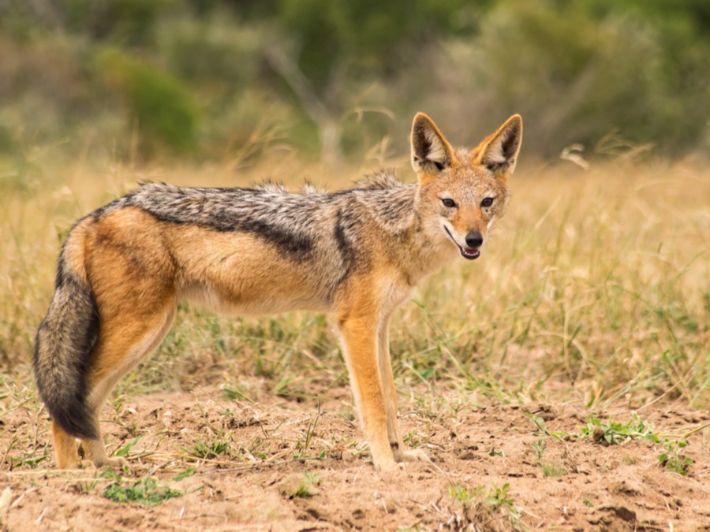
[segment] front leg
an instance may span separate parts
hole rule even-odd
[[[375,316],[341,317],[340,325],[344,346],[345,357],[348,368],[359,421],[369,446],[375,467],[382,472],[394,469],[396,465],[388,434],[388,417],[379,375],[377,351],[378,324]]]
[[[389,350],[389,340],[388,335],[389,317],[381,321],[378,332],[378,362],[387,416],[387,425],[389,442],[393,452],[396,462],[424,460],[429,462],[429,458],[423,450],[417,449],[406,449],[400,436],[397,425],[398,402],[396,386],[395,386]]]
[[[389,320],[389,316],[380,322],[378,332],[378,363],[387,417],[387,424],[389,443],[397,460],[399,451],[403,449],[403,444],[398,432],[397,425],[398,400],[393,375],[389,350],[389,340],[388,336]]]

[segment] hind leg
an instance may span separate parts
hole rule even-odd
[[[52,431],[56,465],[60,469],[70,469],[78,466],[78,456],[77,441],[75,437],[67,433],[56,421],[52,421],[51,427]]]
[[[100,216],[94,216],[83,234],[82,253],[72,266],[73,270],[85,272],[86,281],[94,297],[99,316],[98,338],[89,355],[87,367],[82,367],[82,402],[88,412],[84,413],[95,434],[100,434],[98,419],[101,406],[118,380],[158,345],[170,327],[176,306],[176,262],[168,248],[166,228],[147,213],[131,207],[110,210]],[[107,462],[102,437],[91,440],[84,439],[81,444],[85,455],[99,466]],[[58,465],[69,464],[70,436],[55,430],[55,442],[57,446]]]
[[[112,328],[110,322],[104,324],[100,339],[92,355],[92,362],[88,379],[88,394],[87,402],[97,437],[96,439],[81,439],[81,450],[84,457],[92,461],[97,468],[106,465],[120,466],[121,460],[107,458],[99,421],[99,416],[102,405],[117,382],[146,356],[156,348],[169,330],[175,315],[174,306],[168,310],[157,314],[154,319],[147,321],[135,320],[128,326],[124,323],[120,328]],[[52,429],[57,468],[64,469],[77,467],[79,463],[79,450],[77,446],[77,438],[67,432],[53,420]]]
[[[129,326],[124,321],[120,327],[102,337],[96,352],[89,376],[89,396],[87,402],[92,413],[99,438],[95,439],[81,439],[81,446],[86,458],[92,461],[97,468],[107,465],[116,466],[122,465],[123,460],[119,458],[109,458],[106,453],[99,421],[99,416],[103,403],[119,380],[149,354],[156,349],[171,327],[175,316],[175,307],[172,303],[168,309],[156,314],[155,318],[148,321],[135,320]]]

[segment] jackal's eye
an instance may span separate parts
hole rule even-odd
[[[494,198],[492,197],[485,197],[481,202],[481,207],[485,207],[483,208],[489,207],[493,204],[494,200]]]
[[[441,200],[443,205],[448,208],[453,208],[457,206],[456,202],[453,199],[449,198],[442,198]]]

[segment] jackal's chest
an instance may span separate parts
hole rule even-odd
[[[383,276],[378,283],[379,304],[384,313],[388,314],[401,304],[410,298],[413,292],[414,288],[408,281],[406,277],[399,272],[394,272],[389,275]]]

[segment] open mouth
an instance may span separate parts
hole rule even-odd
[[[464,246],[460,246],[446,226],[444,224],[444,228],[451,239],[456,245],[459,249],[462,256],[468,260],[472,260],[477,259],[480,255],[480,249],[472,247]]]
[[[472,260],[476,259],[480,256],[480,252],[479,248],[460,247],[460,251],[462,256],[467,259]]]

